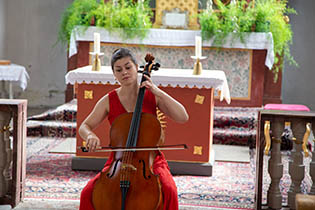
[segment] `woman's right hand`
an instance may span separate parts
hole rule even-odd
[[[93,133],[90,133],[87,137],[86,142],[86,146],[89,152],[93,152],[97,149],[96,148],[100,147],[100,141],[98,137]]]

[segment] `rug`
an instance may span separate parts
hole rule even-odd
[[[249,163],[250,161],[250,154],[249,150],[250,150],[248,146],[244,146],[228,145],[213,144],[212,147],[214,151],[214,156],[215,161],[221,161],[236,162]]]
[[[214,207],[232,209],[254,209],[254,191],[255,175],[254,156],[252,152],[250,163],[219,162],[215,162],[213,168],[213,176],[209,177],[191,176],[173,176],[178,189],[179,204],[183,207],[196,207],[195,209],[210,208]],[[25,197],[29,199],[37,198],[38,199],[55,199],[78,200],[82,189],[88,181],[90,179],[95,176],[97,172],[91,171],[75,171],[71,170],[71,159],[74,154],[59,154],[49,153],[50,150],[65,140],[64,138],[38,137],[28,137],[27,142],[27,169],[25,193]],[[290,184],[289,177],[285,174],[280,184],[284,196],[287,194],[287,190]],[[266,194],[270,180],[269,176],[265,176],[264,183],[264,191],[263,195],[264,203],[266,200]],[[302,186],[304,192],[310,191],[310,176],[308,179],[303,182]],[[267,168],[264,173],[267,174]],[[286,196],[284,200],[286,203]]]
[[[66,154],[76,154],[76,138],[66,138],[66,139],[61,142],[61,143],[57,145],[49,151],[49,153],[53,153]]]
[[[214,115],[213,138],[213,143],[216,144],[231,145],[248,146],[251,148],[255,148],[256,131],[257,125],[258,113],[261,108],[257,107],[214,107]]]

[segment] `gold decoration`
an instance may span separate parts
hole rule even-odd
[[[205,96],[202,96],[197,94],[195,98],[195,103],[202,104],[204,103]]]
[[[285,122],[285,128],[290,128],[291,126],[291,122]]]
[[[304,135],[303,140],[302,148],[305,154],[305,157],[308,157],[309,156],[309,152],[307,148],[308,139],[310,135],[311,129],[311,123],[307,123],[306,126],[306,131]]]
[[[265,149],[265,155],[268,155],[270,148],[271,144],[270,131],[270,121],[265,121],[264,129],[265,141],[266,142]]]
[[[202,146],[194,146],[194,149],[193,154],[196,155],[202,155]]]
[[[272,140],[273,142],[281,144],[282,140],[281,142],[281,139],[278,139],[274,137],[272,137]]]
[[[3,132],[10,131],[8,130],[12,127],[8,126],[4,126],[1,130],[0,128],[0,133],[5,133]]]
[[[166,117],[164,113],[162,112],[157,108],[156,110],[157,118],[158,119],[160,123],[162,128],[166,128],[167,127],[166,123],[167,125],[167,121],[165,119]]]
[[[93,99],[93,90],[85,90],[84,93],[84,99]]]
[[[162,23],[163,13],[165,11],[171,11],[175,9],[177,9],[181,12],[189,11],[188,12],[189,20],[188,25],[188,29],[190,29],[194,30],[199,29],[199,25],[197,21],[198,7],[198,0],[156,0],[156,1],[155,22],[153,26],[153,27],[158,28],[162,27]]]

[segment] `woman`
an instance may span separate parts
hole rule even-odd
[[[146,87],[142,112],[150,113],[156,115],[156,106],[165,114],[175,121],[181,123],[188,121],[188,115],[184,107],[178,102],[156,86],[154,85],[149,77],[145,75],[146,81],[139,85],[137,79],[137,75],[138,65],[134,57],[128,49],[122,48],[114,52],[111,59],[111,65],[113,72],[113,74],[121,86],[107,94],[98,101],[93,110],[80,126],[79,131],[80,136],[86,141],[86,145],[90,151],[95,151],[96,148],[100,146],[100,139],[93,133],[93,129],[95,128],[107,117],[110,123],[110,124],[121,114],[134,111],[139,89],[141,87]],[[164,206],[164,210],[178,210],[177,188],[169,170],[168,165],[164,157],[163,153],[159,152],[154,161],[153,166],[153,172],[159,175],[159,177],[162,188]],[[80,210],[93,210],[92,195],[94,184],[101,174],[97,174],[96,177],[89,181],[81,193],[80,204]],[[107,170],[113,160],[113,153],[112,153],[105,165],[103,171]]]

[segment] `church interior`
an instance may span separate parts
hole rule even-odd
[[[298,1],[290,0],[60,0],[0,0],[0,210],[34,210],[71,209],[90,210],[95,208],[80,204],[80,195],[87,183],[105,169],[104,164],[114,156],[115,162],[106,176],[109,180],[119,172],[122,178],[125,172],[140,174],[141,179],[147,180],[152,178],[147,169],[157,177],[161,204],[155,209],[180,210],[288,209],[315,210],[315,111],[314,82],[315,16],[315,2],[311,0]],[[123,89],[124,85],[115,75],[113,58],[117,50],[123,48],[130,50],[136,60],[139,83],[143,75],[151,74],[149,81],[184,107],[189,117],[184,123],[180,123],[161,111],[154,99],[154,116],[158,123],[158,137],[164,142],[148,146],[112,145],[112,122],[107,117],[91,130],[100,141],[100,147],[95,151],[88,147],[89,142],[80,129],[86,125],[86,119],[107,94]],[[176,204],[167,204],[168,200],[161,175],[154,174],[156,160],[150,156],[162,154],[165,158],[168,171],[176,188]],[[128,198],[136,187],[124,179],[120,181],[119,204],[109,209],[148,209],[145,207],[119,207],[133,203]],[[134,134],[136,140],[145,128],[140,126],[141,122],[142,104],[139,104],[139,123],[133,113],[127,128],[128,143]],[[124,162],[126,156],[144,153],[150,165],[142,159],[138,161],[143,169]],[[153,193],[145,189],[141,189],[141,197]],[[137,102],[147,100],[145,95],[140,99],[140,88]],[[151,138],[153,125],[146,131]],[[94,191],[93,205],[96,196]]]

